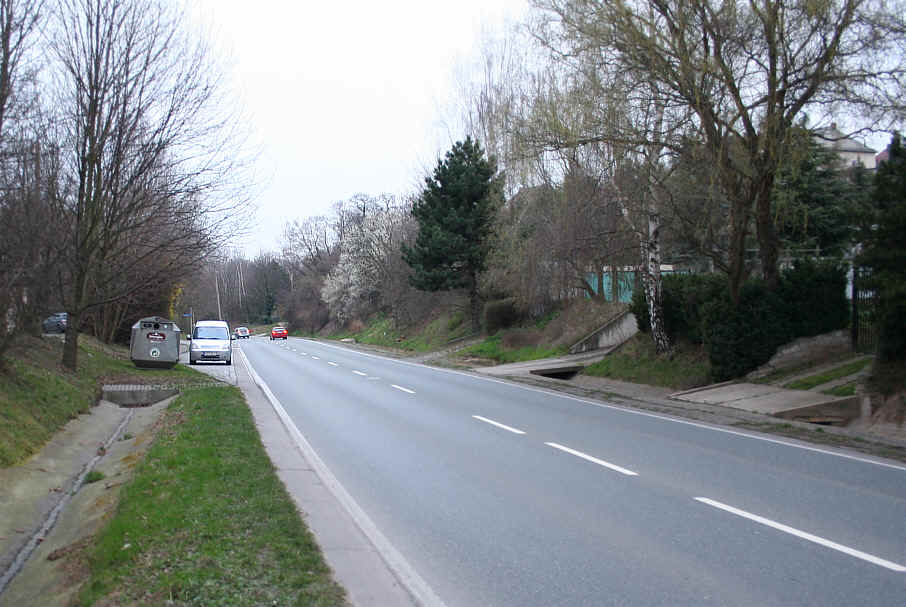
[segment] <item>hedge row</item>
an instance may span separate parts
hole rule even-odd
[[[494,335],[500,330],[514,326],[521,318],[513,298],[490,301],[485,305],[484,312],[484,321],[485,329],[488,335]]]
[[[737,306],[731,301],[726,277],[718,274],[698,275],[670,275],[663,278],[662,296],[666,330],[671,338],[705,344],[708,351],[714,380],[721,381],[742,376],[767,362],[780,346],[797,338],[817,335],[846,327],[849,316],[849,305],[845,296],[846,270],[834,264],[801,262],[783,272],[778,290],[770,291],[761,280],[752,280],[743,285]],[[650,331],[649,316],[643,293],[638,291],[633,295],[632,308],[642,332]]]

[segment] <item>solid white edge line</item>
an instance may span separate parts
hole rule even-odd
[[[528,391],[536,392],[597,407],[605,408],[629,414],[652,418],[751,439],[842,458],[906,472],[906,466],[876,460],[849,454],[768,437],[677,418],[606,403],[584,399],[555,391],[497,379],[475,373],[469,373],[390,358],[321,342],[314,342],[324,346],[367,357],[378,358],[383,360],[449,374],[453,374],[508,386]]]
[[[367,377],[368,374],[358,370],[353,370],[353,373],[358,375],[361,376]]]
[[[602,466],[628,476],[638,476],[638,473],[632,471],[599,459],[584,453],[556,443],[551,442],[547,442],[546,445]]]
[[[328,361],[328,364],[332,366],[338,366],[338,363],[330,361]]]
[[[498,422],[492,420],[478,415],[472,415],[473,418],[486,423],[516,434],[524,435],[525,432]]]
[[[401,386],[395,384],[391,384],[392,387],[398,390],[411,394],[415,394],[415,392],[414,391]]]
[[[419,604],[428,607],[445,607],[441,599],[383,534],[332,473],[295,425],[282,405],[254,369],[244,352],[240,351],[245,364],[253,379],[266,396],[294,441],[324,484],[347,511],[361,531],[375,547],[391,571]]]
[[[787,533],[806,540],[866,561],[897,572],[906,572],[906,566],[901,565],[820,537],[754,514],[705,497],[695,497],[694,499],[700,502],[761,524]]]
[[[311,358],[315,360],[320,360],[320,357],[312,355],[312,357]]]
[[[437,367],[390,358],[321,342],[314,342],[324,346],[363,356],[381,359],[390,362],[419,367],[441,373],[453,374],[548,395],[589,405],[613,410],[628,414],[652,418],[751,439],[842,458],[906,472],[906,466],[876,460],[841,452],[824,449],[804,444],[729,429],[704,423],[691,421],[622,406],[593,401],[551,390],[498,379],[484,375]]]

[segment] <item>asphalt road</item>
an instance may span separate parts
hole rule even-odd
[[[549,606],[554,605],[906,605],[906,466],[597,404],[495,380],[387,359],[328,344],[293,338],[284,342],[255,338],[235,342],[337,479],[393,545],[447,605]]]

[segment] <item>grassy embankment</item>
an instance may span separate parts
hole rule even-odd
[[[823,372],[814,374],[788,383],[784,385],[785,388],[803,390],[809,390],[816,387],[857,373],[863,370],[867,365],[871,363],[871,359],[866,357],[833,368]],[[852,389],[852,394],[836,394],[839,395],[851,395],[855,393],[855,382],[851,382],[843,386],[839,386],[836,392],[844,392]],[[829,394],[835,390],[828,390]]]
[[[28,338],[12,349],[0,370],[0,467],[6,467],[22,461],[35,452],[58,430],[77,415],[87,413],[97,401],[101,384],[107,379],[111,382],[128,381],[140,383],[163,383],[184,385],[206,379],[180,365],[171,370],[150,370],[138,371],[131,362],[125,349],[112,349],[84,338],[80,340],[79,367],[76,373],[65,370],[60,363],[62,354],[62,342],[55,339]]]
[[[208,377],[182,366],[163,371],[138,371],[120,352],[110,357],[110,349],[83,345],[79,373],[68,373],[59,368],[60,344],[54,341],[30,340],[11,354],[5,371],[0,374],[0,441],[5,465],[25,459],[74,416],[87,412],[94,405],[100,381],[180,384],[186,387],[163,415],[157,436],[145,459],[136,468],[133,480],[123,487],[114,517],[85,550],[90,571],[80,593],[79,605],[105,604],[344,605],[344,591],[335,584],[318,548],[277,476],[262,446],[250,412],[238,390],[230,386],[190,387],[211,383]]]
[[[464,349],[460,352],[460,356],[470,356],[492,360],[499,364],[513,363],[561,356],[567,353],[567,348],[563,346],[532,345],[517,347],[506,347],[505,342],[505,332],[486,338],[483,342]]]
[[[680,390],[711,384],[710,367],[707,354],[701,346],[683,342],[675,344],[674,356],[670,359],[657,355],[651,337],[646,334],[637,334],[619,349],[602,360],[585,368],[583,373],[587,375],[612,378],[623,381],[653,385]]]
[[[367,324],[331,334],[329,339],[353,338],[360,343],[415,352],[427,352],[442,348],[450,342],[468,335],[469,326],[461,312],[457,311],[450,313],[443,313],[421,327],[413,327],[409,330],[397,328],[389,317],[376,317]]]
[[[261,444],[250,413],[239,391],[232,387],[187,389],[169,408],[154,443],[130,484],[124,487],[116,516],[99,536],[90,555],[92,575],[79,597],[84,606],[109,596],[128,604],[278,605],[344,605],[343,590],[334,583],[310,532],[306,529]]]

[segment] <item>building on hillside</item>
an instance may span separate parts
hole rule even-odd
[[[862,165],[865,169],[872,170],[876,169],[876,157],[877,151],[850,137],[838,130],[836,123],[832,123],[829,127],[816,129],[812,132],[814,140],[821,145],[836,152],[845,166],[851,166]]]

